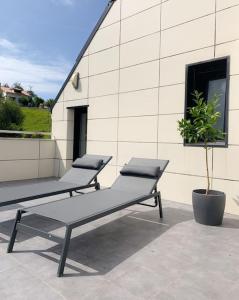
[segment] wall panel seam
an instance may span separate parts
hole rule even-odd
[[[125,22],[124,21],[136,16],[144,13],[145,12],[150,10],[156,7],[161,6],[162,3],[157,3],[159,4],[156,4],[152,6],[142,10],[126,17],[122,18],[121,21]]]
[[[182,176],[196,177],[201,178],[205,178],[206,180],[206,176],[201,175],[197,175],[188,173],[184,173],[176,172],[165,171],[166,174],[170,174]],[[239,184],[239,180],[235,179],[225,178],[217,177],[212,178],[215,180],[220,180],[232,182],[238,182]]]
[[[239,6],[239,4],[234,4],[236,5],[233,5],[220,9],[217,10],[217,13],[220,12],[234,8]]]

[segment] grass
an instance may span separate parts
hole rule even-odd
[[[49,111],[45,109],[33,108],[21,108],[25,116],[23,124],[23,130],[26,131],[50,132],[51,130],[51,115]]]

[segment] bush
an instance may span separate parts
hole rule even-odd
[[[13,100],[0,100],[0,130],[20,130],[24,120],[24,115],[21,110],[20,106]]]

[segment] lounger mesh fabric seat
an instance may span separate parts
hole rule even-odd
[[[141,197],[139,193],[130,192],[126,192],[110,189],[106,189],[96,192],[91,192],[84,195],[84,197],[80,196],[73,197],[65,201],[65,199],[25,209],[26,211],[53,219],[61,222],[65,224],[71,224],[75,222],[81,221],[88,218],[119,206],[120,205],[124,205],[131,202],[136,198]]]
[[[98,170],[78,168],[71,168],[60,180],[28,184],[20,186],[12,187],[6,187],[0,188],[0,207],[13,204],[45,197],[69,192],[75,191],[92,186],[100,187],[99,186],[98,182],[92,183],[97,177],[99,173],[111,159],[112,157],[108,156],[96,155],[85,155],[84,158],[93,159],[102,159],[103,161],[102,167]]]
[[[120,205],[125,205],[143,196],[149,195],[155,187],[158,180],[149,178],[130,176],[119,176],[111,188],[98,191],[97,193],[93,192],[84,195],[84,197],[78,196],[69,199],[65,199],[32,207],[25,209],[26,211],[44,216],[68,224],[85,219],[109,209],[109,210]],[[151,160],[146,160],[149,165],[154,163],[160,163],[160,167],[164,170],[166,166],[167,161]],[[132,159],[129,164],[139,164],[144,165],[145,161],[144,159]]]
[[[29,229],[29,227],[20,222],[22,213],[31,213],[46,217],[63,223],[66,227],[66,232],[63,244],[63,248],[58,270],[58,276],[62,276],[64,269],[66,257],[70,241],[71,233],[72,229],[127,207],[137,204],[143,204],[142,202],[153,197],[155,199],[155,203],[154,207],[159,206],[160,216],[162,218],[162,208],[160,192],[157,192],[157,182],[162,175],[169,161],[144,159],[139,159],[133,158],[129,163],[129,165],[156,166],[160,167],[160,172],[156,178],[150,178],[134,175],[136,176],[130,176],[120,175],[112,186],[111,188],[106,189],[66,199],[60,200],[45,204],[30,207],[18,211],[10,242],[9,243],[8,252],[12,251],[17,231],[20,228]],[[44,236],[49,238],[49,234],[41,231],[35,228],[30,228]]]
[[[26,185],[17,187],[14,187],[0,188],[0,206],[3,206],[21,202],[31,200],[42,197],[42,195],[48,196],[52,194],[55,194],[63,192],[62,191],[66,192],[74,190],[76,188],[76,184],[72,183],[64,182],[59,183],[58,181],[50,181],[48,182],[43,182]]]

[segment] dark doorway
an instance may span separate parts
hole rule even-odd
[[[85,106],[83,107],[78,107],[74,108],[74,136],[73,155],[73,161],[77,158],[82,157],[85,153],[86,155],[87,135],[87,109],[89,109]]]

